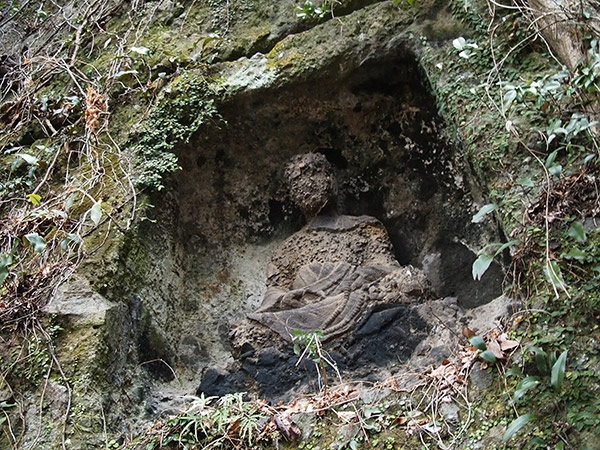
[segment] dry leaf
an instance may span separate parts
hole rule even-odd
[[[497,359],[503,359],[504,355],[500,347],[499,343],[495,340],[490,340],[487,345],[489,350],[491,350],[494,355]]]
[[[402,426],[408,422],[408,420],[406,417],[402,416],[403,417],[398,417],[393,420],[391,426],[396,425]]]
[[[290,420],[286,417],[279,415],[275,415],[274,418],[275,423],[281,431],[286,439],[286,440],[291,441],[298,437],[301,433],[299,427],[294,422]]]
[[[357,418],[357,413],[353,411],[350,411],[338,412],[337,411],[335,412],[339,419],[347,423],[352,421]]]
[[[498,338],[499,343],[502,350],[502,351],[507,352],[505,351],[510,350],[519,346],[519,342],[517,341],[508,339],[508,337],[506,333],[502,333]]]
[[[468,339],[476,335],[475,332],[468,327],[466,326],[464,326],[462,330],[462,335],[466,338]]]

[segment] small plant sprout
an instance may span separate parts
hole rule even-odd
[[[321,339],[324,339],[324,334],[318,330],[311,332],[304,332],[297,330],[292,330],[292,339],[294,343],[294,353],[300,356],[296,364],[297,368],[306,357],[314,362],[318,377],[319,388],[323,390],[324,394],[327,394],[327,382],[326,367],[330,366],[334,369],[341,383],[341,376],[335,362],[322,348]]]

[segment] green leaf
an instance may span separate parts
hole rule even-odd
[[[534,187],[535,185],[531,178],[527,177],[524,177],[517,181],[517,185],[518,184],[524,187]]]
[[[453,45],[456,50],[461,51],[465,48],[466,42],[467,41],[463,38],[465,37],[459,37],[453,40]]]
[[[147,55],[150,53],[150,49],[142,46],[138,46],[140,47],[132,47],[131,46],[130,51],[137,53],[141,55]]]
[[[13,262],[13,258],[12,254],[2,253],[0,256],[0,284],[5,280],[9,273],[8,268]]]
[[[584,261],[587,257],[586,253],[575,247],[572,247],[569,252],[561,254],[561,257],[563,257],[567,259],[575,259],[580,261]]]
[[[508,90],[504,96],[503,110],[506,111],[508,110],[513,102],[517,96],[517,94],[516,90],[512,89]]]
[[[565,290],[565,283],[563,278],[559,267],[557,261],[551,261],[545,265],[544,270],[546,277],[547,281],[556,287]]]
[[[482,351],[486,351],[487,347],[483,339],[479,336],[472,336],[472,337],[468,339],[471,344],[472,345],[476,348]]]
[[[594,159],[596,158],[596,155],[594,154],[588,154],[584,159],[584,164],[588,164],[589,163]]]
[[[523,374],[519,369],[515,368],[511,368],[505,373],[504,377],[507,378],[511,376],[523,376]]]
[[[486,350],[481,353],[480,354],[479,356],[487,362],[492,363],[492,364],[496,362],[496,358],[494,354],[491,350]]]
[[[565,374],[566,361],[568,350],[565,350],[558,358],[552,367],[551,374],[551,383],[555,390],[558,391],[561,389]]]
[[[100,221],[102,216],[102,213],[101,202],[99,201],[94,203],[94,204],[89,211],[90,213],[90,218],[96,226],[98,225]]]
[[[563,168],[562,165],[558,164],[556,165],[554,165],[548,169],[548,171],[551,175],[555,176],[559,176],[562,172]]]
[[[548,356],[545,351],[538,347],[531,347],[527,350],[534,352],[534,357],[537,369],[542,374],[547,374],[549,369],[548,362]]]
[[[37,233],[32,233],[25,235],[25,239],[30,242],[33,246],[34,251],[38,252],[39,253],[43,252],[46,247],[46,242],[44,238],[42,237]]]
[[[40,160],[36,157],[32,155],[20,153],[19,154],[15,155],[20,157],[24,160],[29,164],[32,165],[37,165],[39,161]]]
[[[67,101],[72,107],[77,107],[81,105],[81,101],[79,97],[75,96],[64,96],[63,99]]]
[[[556,351],[554,351],[549,355],[548,360],[549,366],[550,368],[553,367],[557,360],[558,359]]]
[[[495,253],[494,252],[494,257],[498,255],[504,251],[507,248],[514,245],[520,244],[522,242],[518,239],[516,239],[505,243],[499,246]]]
[[[128,75],[134,75],[138,73],[138,71],[136,70],[127,70],[125,71],[121,71],[117,72],[114,76],[115,79],[120,79]]]
[[[514,393],[512,398],[511,403],[514,403],[521,398],[530,390],[534,388],[540,384],[540,379],[536,376],[528,376],[521,381],[517,386]]]
[[[548,168],[552,167],[553,164],[556,158],[558,151],[556,150],[550,154],[547,158],[546,162],[545,163],[545,167]],[[557,132],[555,129],[555,133]]]
[[[586,239],[586,234],[582,224],[577,221],[572,223],[570,227],[568,232],[568,236],[572,237],[577,240],[577,242],[581,243],[585,243]]]
[[[487,204],[482,207],[472,218],[472,223],[477,223],[481,222],[486,215],[493,211],[497,209],[497,205],[492,203],[493,204]]]
[[[525,449],[525,450],[529,448],[534,445],[542,446],[544,448],[546,447],[546,443],[545,442],[542,438],[538,437],[535,437],[526,444]]]
[[[507,442],[511,437],[528,423],[536,418],[535,414],[529,413],[524,415],[520,416],[511,423],[507,429],[503,436],[503,442]]]
[[[480,280],[491,264],[493,260],[493,256],[485,253],[479,256],[474,262],[472,268],[472,275],[474,280]]]
[[[80,242],[81,242],[81,240],[77,234],[69,233],[61,242],[61,248],[65,251],[67,250],[70,244],[76,244]]]
[[[69,211],[69,210],[73,205],[76,197],[76,193],[72,193],[74,194],[71,194],[65,203],[64,207],[65,211]]]
[[[555,450],[564,450],[564,443],[563,441],[559,441],[555,448]]]
[[[25,196],[30,200],[32,204],[37,205],[39,205],[40,204],[41,196],[36,194],[29,194]]]

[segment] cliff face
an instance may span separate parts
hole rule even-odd
[[[299,5],[291,1],[212,1],[80,4],[76,2],[36,8],[28,3],[2,6],[0,53],[3,97],[0,107],[5,178],[3,215],[18,224],[4,234],[2,266],[7,273],[4,312],[3,374],[0,401],[13,430],[3,438],[14,448],[96,448],[123,443],[154,419],[185,410],[200,385],[222,395],[238,389],[276,401],[310,391],[310,377],[299,376],[292,347],[271,337],[256,344],[250,359],[231,345],[232,327],[258,308],[266,292],[268,261],[283,241],[305,225],[305,219],[292,202],[284,180],[284,167],[293,155],[314,152],[325,155],[338,181],[337,210],[342,215],[376,217],[388,233],[396,263],[422,269],[432,290],[416,309],[379,308],[360,338],[348,343],[339,337],[330,348],[346,379],[380,382],[391,376],[405,377],[408,369],[441,365],[458,346],[463,325],[483,334],[507,313],[508,299],[502,296],[508,253],[499,247],[507,239],[493,213],[483,214],[489,187],[500,188],[504,160],[472,150],[471,144],[497,146],[493,132],[484,143],[477,134],[496,116],[487,115],[473,67],[459,66],[470,56],[450,54],[455,50],[477,54],[479,48],[461,37],[479,35],[459,20],[462,9],[439,2],[346,1]],[[475,282],[473,264],[490,243],[497,257]],[[475,97],[467,100],[447,95],[458,84]],[[15,305],[28,303],[37,320],[28,322]],[[40,279],[34,301],[23,300],[23,286],[33,286]],[[31,347],[31,333],[43,332],[38,349]],[[481,14],[479,4],[463,7]]]

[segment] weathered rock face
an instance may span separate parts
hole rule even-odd
[[[423,269],[438,297],[454,296],[461,307],[472,307],[497,297],[501,291],[501,272],[498,266],[491,268],[480,283],[473,282],[470,269],[477,249],[490,239],[498,240],[493,231],[470,221],[477,209],[479,195],[472,185],[470,171],[443,133],[444,127],[436,113],[434,100],[428,93],[417,64],[407,47],[400,45],[389,55],[385,49],[360,66],[337,75],[333,66],[321,72],[325,75],[277,88],[245,91],[224,102],[219,109],[227,125],[205,132],[206,137],[178,150],[183,171],[173,178],[167,194],[156,199],[156,225],[146,224],[140,232],[141,250],[146,256],[143,266],[145,282],[134,291],[148,320],[150,338],[141,347],[155,349],[146,353],[145,359],[166,358],[169,364],[181,368],[194,380],[208,367],[232,364],[227,336],[231,325],[257,309],[265,293],[267,262],[283,238],[302,226],[303,218],[290,199],[283,178],[285,165],[292,155],[312,151],[324,154],[334,167],[338,184],[338,205],[341,214],[368,215],[379,219],[388,231],[396,260],[402,265],[410,264]]]
[[[232,325],[258,309],[267,291],[267,264],[281,244],[305,225],[304,213],[293,204],[284,180],[286,163],[293,155],[317,152],[331,162],[337,181],[337,205],[340,215],[374,217],[389,236],[389,259],[402,266],[411,265],[424,273],[432,287],[432,298],[456,298],[451,314],[455,323],[457,310],[487,303],[501,293],[502,270],[493,264],[480,282],[473,282],[470,269],[478,249],[501,238],[491,225],[470,223],[483,201],[470,170],[447,135],[407,35],[399,35],[410,20],[386,1],[283,39],[267,56],[259,54],[215,67],[213,77],[226,94],[217,106],[224,121],[202,130],[189,143],[176,149],[183,170],[168,180],[167,190],[151,200],[155,206],[123,248],[118,267],[108,268],[109,275],[96,272],[101,293],[118,305],[107,312],[105,340],[110,356],[104,365],[109,383],[134,394],[118,398],[149,418],[163,410],[152,390],[169,388],[174,380],[179,391],[193,392],[201,381],[222,391],[251,388],[270,398],[284,398],[305,373],[295,367],[297,355],[275,332],[263,334],[261,341],[232,349],[229,337]],[[423,357],[444,357],[444,349],[422,343],[436,329],[431,314],[396,301],[372,310],[364,321],[327,345],[342,369],[351,377],[384,376],[416,352]],[[109,399],[106,406],[116,424],[122,417]]]

